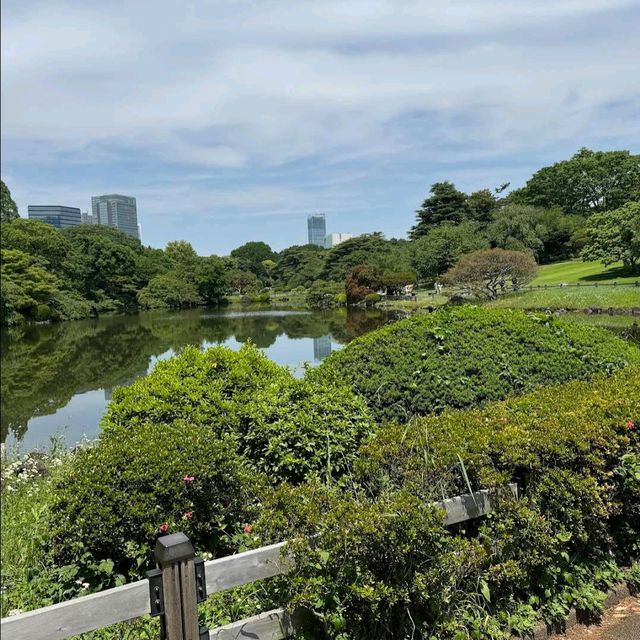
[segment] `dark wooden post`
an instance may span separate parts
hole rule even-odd
[[[164,595],[164,628],[167,640],[199,640],[199,633],[196,590],[196,580],[194,562],[194,548],[186,535],[181,532],[158,538],[155,549],[155,558],[162,571],[162,584]]]

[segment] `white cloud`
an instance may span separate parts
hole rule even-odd
[[[3,154],[10,171],[27,162],[51,166],[92,164],[110,167],[133,158],[178,178],[178,170],[229,171],[245,177],[260,204],[263,174],[275,171],[285,184],[291,163],[314,163],[317,184],[339,163],[394,166],[405,160],[423,164],[488,161],[511,154],[580,145],[584,139],[628,139],[628,146],[640,142],[639,125],[612,113],[611,104],[630,104],[639,97],[640,45],[628,19],[638,4],[631,0],[543,0],[535,3],[501,0],[369,0],[297,2],[278,0],[191,2],[16,2],[3,2],[2,40]],[[232,193],[251,216],[253,205],[243,200],[242,189],[208,185],[197,193],[190,191],[196,210],[209,211],[233,205],[214,193]],[[283,197],[267,198],[262,211],[294,211],[324,198],[290,183]],[[334,206],[351,206],[355,193],[342,185]],[[173,185],[169,178],[155,204],[171,201]],[[132,186],[139,191],[155,177],[142,175]]]

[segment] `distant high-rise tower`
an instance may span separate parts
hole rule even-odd
[[[28,218],[38,220],[52,225],[57,228],[65,228],[81,224],[81,212],[79,208],[56,205],[28,205]]]
[[[85,211],[81,213],[81,224],[98,224],[98,221],[96,216]]]
[[[103,225],[111,226],[116,228],[128,235],[138,238],[138,227],[136,199],[133,197],[115,194],[92,197],[92,214],[97,218],[98,224]]]
[[[324,247],[326,232],[326,221],[325,214],[313,214],[308,216],[308,243]]]
[[[353,238],[353,235],[350,233],[331,233],[326,235],[325,242],[325,248],[329,249],[336,246],[341,243]]]

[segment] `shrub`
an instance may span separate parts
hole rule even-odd
[[[543,384],[558,383],[577,378],[587,378],[596,372],[614,370],[630,363],[640,363],[640,350],[603,330],[570,324],[544,315],[530,315],[517,311],[502,311],[467,306],[414,316],[372,332],[351,342],[346,348],[333,354],[308,375],[313,379],[336,378],[346,381],[366,400],[375,417],[381,420],[408,420],[411,416],[439,413],[446,408],[467,408],[516,393],[523,393]]]
[[[631,540],[640,540],[640,520],[627,520],[629,530],[619,537],[616,526],[624,498],[637,506],[640,500],[626,493],[625,480],[617,470],[622,459],[640,449],[640,370],[632,368],[612,375],[597,374],[591,382],[578,381],[549,387],[475,411],[453,411],[401,425],[384,425],[362,445],[351,483],[335,490],[312,482],[293,488],[283,485],[267,500],[255,529],[267,541],[295,538],[291,547],[297,569],[277,583],[281,599],[312,610],[318,632],[335,639],[419,637],[447,639],[473,637],[507,638],[511,630],[531,630],[536,608],[551,618],[573,606],[596,614],[602,597],[595,587],[606,589],[616,571],[610,560],[613,553],[625,564],[638,556]],[[446,530],[431,501],[461,493],[516,480],[525,491],[518,502],[506,496],[488,518]]]
[[[179,356],[158,364],[151,374],[128,387],[117,390],[103,423],[106,432],[115,427],[134,429],[146,424],[154,424],[159,429],[172,424],[187,421],[204,429],[212,436],[223,437],[230,433],[236,440],[239,453],[247,457],[255,468],[268,474],[276,482],[287,480],[298,482],[310,473],[339,476],[348,468],[360,440],[370,427],[366,406],[343,385],[295,378],[288,369],[275,364],[253,346],[246,345],[238,353],[219,346],[203,352],[191,346]]]
[[[380,294],[376,293],[369,293],[371,294],[366,295],[364,299],[366,306],[372,306],[379,302],[382,298]]]
[[[166,424],[140,423],[133,428],[113,427],[103,433],[96,445],[78,452],[64,469],[54,487],[49,546],[54,562],[59,566],[72,564],[85,568],[96,560],[113,560],[117,571],[137,572],[138,566],[151,560],[152,545],[165,522],[171,531],[184,530],[199,547],[223,555],[232,549],[227,537],[251,517],[260,478],[238,454],[232,437],[213,438],[207,430],[187,420],[177,420]]]

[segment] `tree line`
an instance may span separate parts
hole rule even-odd
[[[164,249],[154,249],[109,227],[87,224],[61,230],[41,222],[21,218],[7,186],[1,184],[2,256],[2,279],[0,295],[0,323],[9,325],[20,321],[77,318],[101,312],[135,308],[178,307],[222,303],[232,293],[265,302],[272,291],[304,291],[310,304],[326,301],[357,302],[381,290],[391,294],[414,282],[432,284],[454,268],[462,256],[475,253],[490,263],[494,275],[496,262],[504,272],[505,255],[491,252],[497,249],[528,256],[513,255],[522,281],[533,263],[549,263],[579,256],[608,263],[622,261],[629,270],[636,271],[640,257],[640,156],[626,151],[594,151],[583,148],[569,159],[538,170],[522,188],[508,192],[509,183],[466,194],[449,181],[434,183],[419,209],[407,239],[387,239],[380,233],[363,234],[328,250],[312,245],[295,245],[278,252],[262,241],[247,242],[226,256],[199,256],[186,240],[170,241]],[[459,283],[478,272],[477,262],[468,259],[448,280]]]

